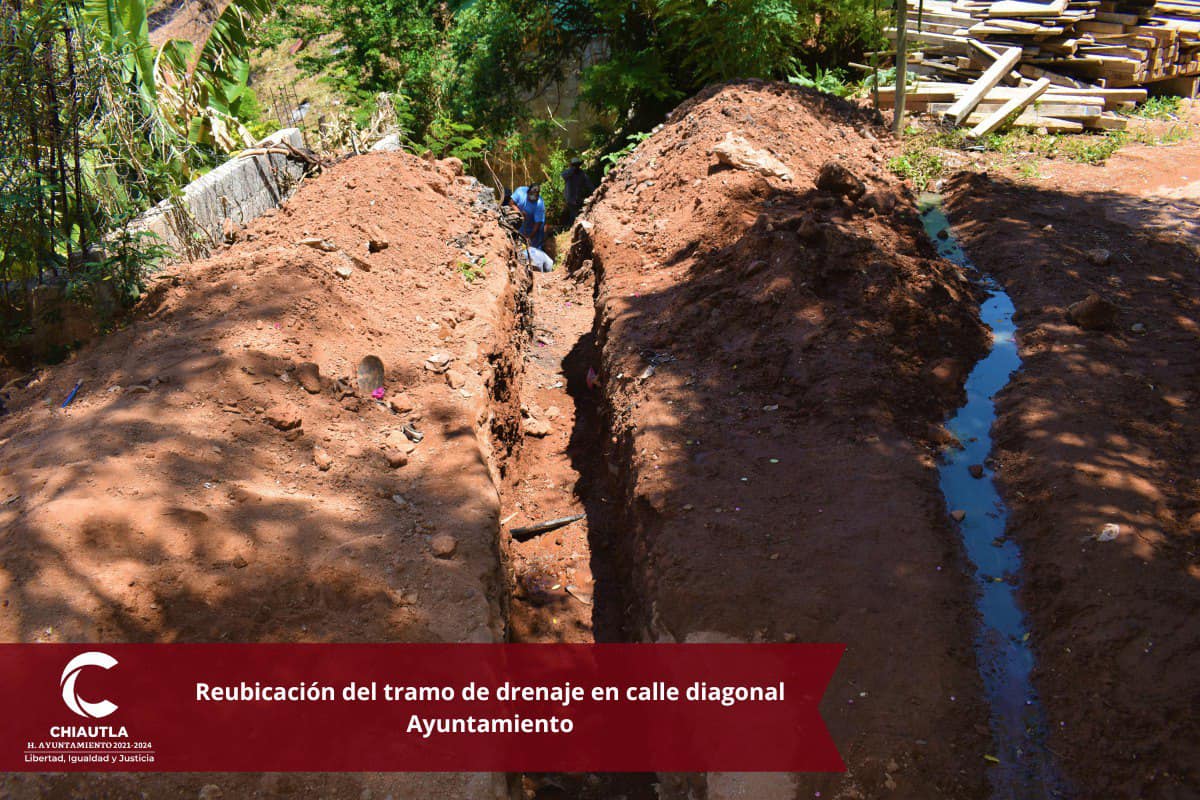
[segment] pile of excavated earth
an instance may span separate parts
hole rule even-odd
[[[353,775],[5,776],[0,793],[14,797],[201,797],[692,798],[696,800],[988,796],[989,717],[973,647],[978,627],[971,570],[938,486],[938,454],[955,443],[943,424],[964,399],[964,378],[989,345],[976,277],[940,258],[923,232],[911,190],[885,170],[894,146],[875,115],[842,100],[786,85],[746,81],[713,87],[678,108],[603,180],[576,226],[562,267],[532,276],[515,257],[491,192],[462,173],[462,164],[391,153],[352,157],[306,182],[281,209],[247,226],[223,252],[163,275],[124,328],[8,386],[10,414],[0,419],[0,636],[9,641],[429,641],[844,642],[849,646],[821,708],[848,768],[845,774],[665,774],[654,776]],[[1041,629],[1080,611],[1079,594],[1031,613],[1033,635],[1062,649],[1079,643]],[[1087,575],[1078,558],[1060,572],[1034,562],[1035,596],[1045,598]],[[1008,403],[1001,457],[1023,459],[1035,435]],[[1050,499],[997,464],[1005,486],[1025,490],[1016,517],[1033,525]],[[1064,655],[1051,656],[1050,705],[1080,683]],[[1118,611],[1094,596],[1087,616],[1108,631]],[[1185,653],[1152,644],[1160,673]],[[1047,481],[1067,481],[1069,452],[1058,469],[1030,474]],[[1088,663],[1103,665],[1101,630],[1089,640]],[[1070,382],[1049,394],[1066,404],[1086,384]],[[1193,558],[1183,543],[1159,571]],[[542,522],[583,516],[545,533]]]
[[[971,646],[976,624],[960,551],[938,490],[934,454],[947,440],[941,424],[962,398],[962,379],[986,345],[971,283],[957,268],[938,258],[922,231],[911,193],[883,169],[889,148],[873,115],[843,101],[785,86],[750,82],[712,88],[676,109],[661,128],[605,179],[576,231],[568,268],[596,275],[596,336],[607,431],[603,446],[612,483],[613,537],[631,637],[639,641],[836,641],[850,644],[822,710],[849,768],[845,776],[677,776],[672,797],[707,789],[709,797],[876,796],[903,785],[907,797],[975,796],[985,778],[977,755],[986,745],[986,718]]]
[[[307,183],[283,208],[250,224],[231,248],[159,281],[130,324],[16,388],[0,433],[4,456],[0,485],[1,638],[9,641],[500,641],[504,636],[504,583],[496,536],[500,498],[489,467],[493,426],[501,443],[515,435],[516,407],[506,401],[518,282],[510,276],[511,244],[495,222],[495,201],[452,161],[432,163],[394,152],[353,158]],[[102,781],[107,796],[193,797],[209,784],[236,798],[260,792],[357,798],[363,789],[414,797],[493,797],[497,776],[463,774],[423,776],[111,776]],[[16,796],[65,796],[99,778],[7,776],[4,785]],[[378,399],[358,386],[358,364],[370,355],[384,364]],[[59,407],[79,382],[73,402]]]

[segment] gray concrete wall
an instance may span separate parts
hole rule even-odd
[[[148,211],[134,224],[134,228],[154,234],[179,259],[202,257],[222,241],[226,218],[238,224],[244,224],[279,206],[305,171],[305,164],[280,154],[244,157],[234,157],[185,187],[181,197],[164,201]],[[285,141],[297,147],[303,146],[303,136],[297,128],[290,128],[279,131],[260,142],[258,146],[267,147]]]

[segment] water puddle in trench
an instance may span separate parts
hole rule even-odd
[[[1028,625],[1017,601],[1021,569],[1020,547],[1005,536],[1009,513],[993,483],[993,471],[987,464],[992,448],[991,431],[996,419],[995,398],[1021,364],[1015,340],[1014,304],[998,283],[976,269],[955,239],[938,195],[926,194],[918,198],[924,227],[942,257],[979,274],[988,295],[980,309],[982,321],[992,330],[993,344],[988,354],[975,365],[966,382],[967,401],[946,425],[963,447],[948,451],[939,468],[939,480],[948,510],[966,512],[958,527],[968,556],[975,569],[981,627],[974,644],[988,704],[995,751],[990,776],[993,797],[998,800],[1064,797],[1066,791],[1045,743],[1046,721],[1031,679],[1034,660]]]

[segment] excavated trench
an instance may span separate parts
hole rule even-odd
[[[626,594],[619,581],[612,538],[618,509],[604,455],[605,433],[602,395],[594,379],[599,357],[595,331],[593,274],[570,275],[560,268],[549,274],[535,274],[516,296],[514,352],[497,372],[508,384],[507,405],[519,397],[520,429],[493,422],[493,439],[502,443],[502,519],[501,548],[508,580],[507,617],[508,641],[525,643],[583,643],[628,641]],[[655,800],[654,775],[642,774],[529,774],[509,776],[513,797],[549,800],[554,797],[584,800]],[[549,521],[583,515],[581,519],[543,533],[522,534],[522,530]]]

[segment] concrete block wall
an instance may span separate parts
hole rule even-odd
[[[245,224],[282,203],[306,169],[303,163],[282,154],[270,154],[245,157],[234,157],[185,187],[181,197],[164,201],[148,211],[134,224],[134,228],[154,234],[178,259],[202,257],[215,245],[221,242],[226,218],[238,224]],[[288,128],[266,137],[258,146],[269,147],[286,141],[296,147],[304,146],[300,129]]]

